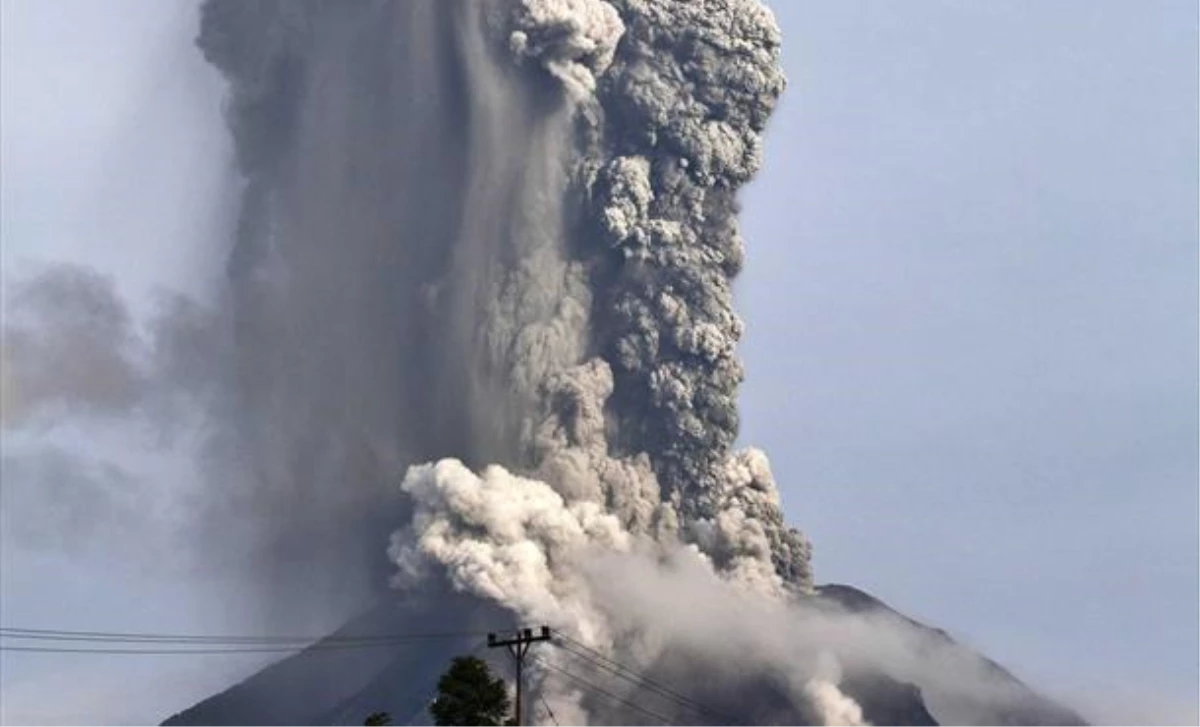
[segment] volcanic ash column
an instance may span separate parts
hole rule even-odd
[[[572,632],[601,649],[622,641],[647,650],[654,637],[594,600],[585,564],[599,551],[655,561],[686,558],[716,582],[735,583],[767,600],[811,591],[810,544],[783,521],[777,490],[764,453],[733,450],[738,428],[736,393],[744,373],[735,351],[744,326],[733,310],[731,284],[745,254],[737,225],[737,191],[761,166],[761,135],[785,82],[779,66],[780,35],[771,13],[756,0],[436,0],[398,3],[207,0],[198,44],[231,83],[228,116],[246,185],[229,270],[237,343],[233,423],[262,497],[287,503],[298,532],[327,513],[374,512],[394,495],[394,473],[408,464],[403,511],[389,551],[404,589],[446,574],[457,587]]]

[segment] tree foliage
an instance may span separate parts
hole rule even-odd
[[[510,700],[503,680],[493,676],[487,664],[481,659],[471,656],[456,657],[438,682],[438,695],[429,709],[436,725],[482,725],[495,727],[505,724],[510,707]]]
[[[370,727],[385,727],[392,724],[390,713],[384,712],[374,712],[367,716],[364,722],[364,725]]]

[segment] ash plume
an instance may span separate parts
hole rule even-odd
[[[455,459],[410,467],[401,487],[416,507],[410,523],[393,536],[390,553],[398,568],[393,584],[408,590],[446,578],[455,589],[501,604],[526,623],[541,623],[568,637],[565,650],[542,655],[532,672],[537,688],[569,723],[620,724],[646,715],[615,713],[611,703],[556,677],[556,668],[579,674],[589,666],[575,658],[578,647],[605,654],[661,684],[689,685],[689,692],[702,699],[705,721],[763,724],[867,724],[866,711],[850,693],[861,679],[882,673],[912,686],[949,723],[1078,723],[1070,712],[1019,712],[1031,694],[1015,680],[1000,678],[994,665],[890,611],[861,612],[840,601],[795,592],[782,598],[749,586],[747,580],[719,567],[700,546],[670,535],[642,533],[623,526],[619,517],[593,501],[566,498],[543,481],[519,475],[493,464],[477,474]],[[693,723],[699,714],[633,687],[625,696],[678,723]],[[612,680],[593,666],[585,678],[610,685]]]
[[[203,0],[196,46],[228,85],[224,111],[240,193],[230,235],[210,243],[225,265],[224,280],[201,301],[168,294],[146,322],[133,315],[112,280],[85,268],[55,265],[10,290],[0,348],[0,422],[6,435],[3,529],[26,541],[82,549],[118,546],[122,558],[186,550],[257,598],[264,632],[354,631],[364,624],[420,633],[467,623],[547,623],[581,649],[702,695],[711,712],[757,723],[862,724],[908,709],[901,719],[932,723],[925,699],[956,721],[1021,722],[1045,711],[1012,712],[1032,694],[1002,669],[878,605],[869,612],[814,588],[808,539],[787,524],[766,453],[736,448],[743,323],[734,311],[732,285],[746,254],[738,226],[738,191],[762,165],[762,135],[785,83],[775,18],[758,0]],[[358,695],[343,692],[365,675],[378,685],[434,657],[419,653],[403,663],[373,657],[333,677],[300,654],[262,671],[269,695],[236,684],[210,715],[241,721],[246,710],[284,721],[319,701],[327,720],[344,720]],[[565,651],[532,666],[533,687],[569,723],[618,724],[641,718],[552,676],[555,668],[593,670]],[[150,450],[182,446],[195,472],[137,466],[144,450],[118,464],[80,450],[79,440],[132,425]],[[695,721],[695,704],[656,707],[676,721]],[[622,693],[627,704],[657,698],[635,684]],[[74,440],[39,435],[90,423]]]
[[[756,1],[660,2],[576,0],[398,3],[310,3],[209,0],[203,8],[199,47],[229,81],[228,119],[246,186],[229,272],[239,394],[233,415],[239,448],[269,499],[312,502],[323,513],[334,500],[367,509],[394,496],[395,475],[411,464],[402,508],[393,511],[391,556],[402,568],[404,589],[420,590],[414,574],[475,573],[456,586],[519,613],[590,633],[600,649],[612,614],[590,614],[586,602],[567,601],[556,615],[521,601],[525,585],[560,566],[557,538],[573,538],[571,548],[623,548],[634,542],[690,549],[720,578],[745,584],[764,598],[788,598],[812,591],[807,539],[785,524],[767,458],[758,450],[735,451],[742,323],[733,310],[731,283],[745,255],[736,220],[737,192],[761,164],[761,134],[785,82],[779,67],[779,32],[769,11]],[[829,690],[799,686],[797,701],[820,703]],[[490,524],[483,540],[454,525],[471,519]],[[371,451],[378,465],[362,468],[362,451]],[[553,571],[555,581],[571,583],[570,572]],[[521,505],[542,508],[521,521]]]
[[[734,349],[743,327],[733,310],[730,284],[744,255],[735,220],[737,190],[760,165],[760,134],[784,82],[778,66],[779,33],[769,12],[755,2],[661,3],[628,2],[254,3],[214,0],[204,5],[199,47],[230,81],[228,117],[246,187],[229,273],[241,402],[236,417],[243,449],[280,498],[311,497],[332,487],[372,501],[384,475],[351,472],[355,451],[371,450],[392,467],[453,456],[476,468],[496,463],[544,480],[567,497],[600,503],[637,532],[674,532],[710,551],[717,567],[761,579],[769,589],[809,589],[808,542],[783,524],[773,479],[762,453],[732,451],[737,432],[736,392],[743,373]],[[337,485],[313,481],[319,471]]]
[[[93,416],[140,417],[184,406],[206,422],[198,457],[205,481],[187,535],[220,551],[240,542],[243,567],[259,582],[274,624],[302,623],[325,608],[322,592],[373,594],[389,580],[410,595],[438,578],[523,618],[545,619],[601,650],[659,663],[667,643],[655,623],[632,622],[627,599],[600,600],[589,582],[589,562],[608,551],[658,564],[682,559],[720,589],[734,583],[771,609],[811,595],[810,544],[785,522],[767,456],[755,449],[737,450],[740,322],[730,288],[745,255],[737,223],[737,193],[761,165],[761,136],[785,82],[779,66],[780,32],[758,0],[430,0],[423,3],[206,0],[197,46],[229,84],[225,112],[243,190],[227,259],[225,285],[206,308],[177,299],[160,323],[139,331],[109,283],[84,271],[63,269],[33,281],[26,292],[37,320],[5,326],[5,428],[25,428],[38,412],[86,409]],[[783,702],[819,721],[853,719],[854,703],[814,667],[757,654],[758,671],[780,671]],[[583,695],[562,694],[584,720],[606,719]]]

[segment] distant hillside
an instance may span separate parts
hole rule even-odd
[[[266,668],[251,677],[166,719],[165,725],[290,724],[360,724],[368,713],[387,710],[398,724],[429,722],[424,710],[442,671],[452,657],[472,650],[482,642],[479,635],[411,641],[397,647],[324,650],[321,643]],[[817,599],[857,613],[871,613],[892,619],[978,661],[1002,685],[1003,700],[998,703],[995,694],[975,695],[901,682],[883,673],[846,673],[840,687],[862,705],[865,719],[874,724],[917,725],[954,724],[1086,724],[1077,714],[1034,692],[1000,665],[957,644],[948,635],[904,616],[869,594],[847,585],[819,586]],[[421,631],[413,624],[459,624],[453,630],[482,631],[508,622],[508,617],[492,607],[462,596],[439,597],[437,606],[412,602],[381,604],[331,635],[331,639]],[[744,683],[726,689],[697,677],[697,689],[673,681],[680,691],[703,695],[707,701],[736,711],[750,722],[804,725],[806,717],[791,710],[770,681],[749,675]],[[607,715],[611,723],[646,723],[646,715],[618,708]],[[696,721],[695,713],[679,713],[678,722]],[[636,692],[628,698],[636,703],[645,696]]]
[[[904,686],[915,691],[923,709],[897,713],[889,711],[898,707],[906,710],[912,707],[912,695],[895,694],[876,705],[874,715],[868,706],[879,700],[879,675],[848,675],[842,688],[863,705],[865,716],[875,724],[933,724],[921,721],[925,708],[943,724],[1039,725],[1086,725],[1086,721],[1077,713],[1037,693],[996,662],[954,641],[945,631],[925,625],[898,612],[872,595],[848,585],[830,584],[818,587],[818,596],[854,613],[872,613],[888,618],[894,618],[904,626],[928,638],[933,643],[963,654],[980,666],[996,684],[996,689],[987,694],[953,691],[936,684]],[[888,684],[887,690],[896,689]]]

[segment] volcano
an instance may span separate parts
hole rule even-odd
[[[781,32],[760,0],[430,0],[399,3],[206,0],[196,44],[228,84],[227,120],[243,186],[227,263],[227,348],[218,352],[213,460],[230,468],[210,495],[233,520],[251,511],[254,582],[268,584],[291,564],[308,564],[312,578],[379,584],[385,540],[390,593],[333,635],[168,720],[172,724],[356,722],[371,711],[418,717],[448,659],[477,647],[481,632],[544,624],[569,641],[538,651],[547,661],[530,671],[533,693],[567,722],[621,724],[646,720],[816,724],[1080,722],[1077,716],[1038,696],[1001,667],[851,587],[814,585],[810,541],[788,522],[767,454],[739,444],[738,389],[746,374],[736,350],[746,326],[734,309],[733,283],[748,253],[738,225],[739,190],[761,168],[767,122],[787,84],[780,64]],[[271,612],[294,613],[323,604],[266,587]],[[405,634],[404,643],[348,646],[347,639]]]
[[[449,635],[380,648],[336,649],[336,640],[400,633],[415,623],[452,620],[472,631],[508,624],[503,612],[467,598],[442,594],[435,602],[391,601],[380,603],[323,640],[165,719],[164,725],[305,724],[323,725],[360,724],[370,712],[386,711],[401,724],[428,724],[427,708],[440,675],[453,656],[479,652],[484,640],[480,634]],[[1036,692],[1002,666],[954,641],[948,634],[907,617],[866,592],[845,584],[819,585],[814,599],[827,607],[880,616],[964,656],[994,676],[994,689],[974,694],[932,683],[918,685],[897,679],[879,670],[844,674],[840,687],[862,707],[864,720],[874,725],[1086,725],[1079,714]],[[739,695],[736,704],[723,699],[720,711],[697,712],[684,710],[668,715],[674,723],[713,723],[714,716],[739,716],[744,724],[817,724],[806,714],[792,710],[767,679],[759,679],[757,688]],[[596,684],[607,692],[624,686],[622,697],[638,704],[651,705],[656,714],[667,715],[673,705],[658,691],[608,677],[608,682]],[[597,724],[646,724],[646,715],[614,702]],[[712,698],[702,691],[696,695],[699,703]],[[666,684],[686,696],[687,688]]]

